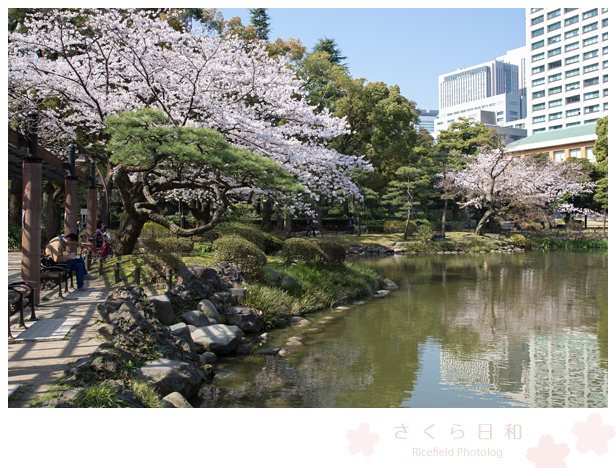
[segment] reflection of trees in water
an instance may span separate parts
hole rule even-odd
[[[389,258],[378,262],[383,274],[396,282],[401,288],[386,299],[372,301],[328,326],[325,331],[305,339],[306,347],[287,357],[248,358],[257,362],[238,379],[230,379],[217,389],[208,389],[218,406],[394,407],[409,397],[422,370],[420,361],[422,344],[434,339],[441,347],[441,371],[443,381],[472,388],[492,388],[537,406],[601,406],[606,397],[601,391],[606,382],[606,372],[598,372],[597,360],[607,359],[607,320],[597,326],[600,310],[596,293],[607,288],[607,256],[602,254],[540,253],[447,256],[427,255]],[[570,356],[596,356],[595,361],[574,359]],[[604,345],[592,336],[598,331],[605,336]],[[593,388],[591,396],[581,397],[584,388]],[[565,339],[573,329],[578,332],[577,339]],[[547,347],[552,360],[546,365]],[[553,393],[546,394],[546,388],[553,388]]]

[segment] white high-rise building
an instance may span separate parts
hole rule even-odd
[[[529,134],[593,123],[608,113],[608,8],[526,8],[526,32],[529,57],[526,62],[528,106],[528,122]]]

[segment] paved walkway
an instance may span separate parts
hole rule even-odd
[[[96,339],[97,331],[100,326],[96,306],[105,299],[110,289],[102,279],[86,283],[88,291],[72,291],[62,299],[54,291],[49,300],[42,300],[36,310],[36,315],[39,320],[35,322],[26,321],[27,331],[20,327],[18,314],[11,316],[11,331],[15,339],[8,339],[8,361],[9,407],[28,407],[32,400],[43,395],[68,364],[93,352],[101,342]],[[8,281],[20,280],[21,254],[8,253]],[[31,315],[28,308],[25,313],[26,320]],[[43,291],[42,297],[50,292]]]

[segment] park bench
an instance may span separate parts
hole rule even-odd
[[[52,287],[59,286],[59,296],[63,298],[62,287],[63,281],[65,285],[65,292],[68,293],[68,281],[70,277],[71,287],[73,287],[73,275],[69,265],[61,263],[54,263],[50,255],[44,255],[41,259],[41,269],[40,273],[41,289],[54,288]]]
[[[34,281],[20,281],[16,282],[8,283],[8,308],[9,312],[8,319],[8,337],[12,338],[10,326],[10,317],[15,313],[19,312],[20,316],[19,325],[24,328],[26,328],[24,320],[24,307],[29,306],[31,309],[31,313],[30,320],[36,320],[35,307],[35,293],[37,285]]]

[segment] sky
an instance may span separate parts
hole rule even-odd
[[[415,102],[420,109],[438,109],[438,76],[449,72],[487,62],[525,45],[525,9],[484,8],[275,8],[267,8],[270,19],[270,40],[296,38],[310,51],[319,39],[326,37],[336,41],[354,78],[365,78],[368,82],[381,81],[390,86],[398,84],[403,96]],[[225,21],[238,16],[244,25],[250,25],[249,8],[218,8],[214,2],[209,8],[216,8],[223,14]]]

